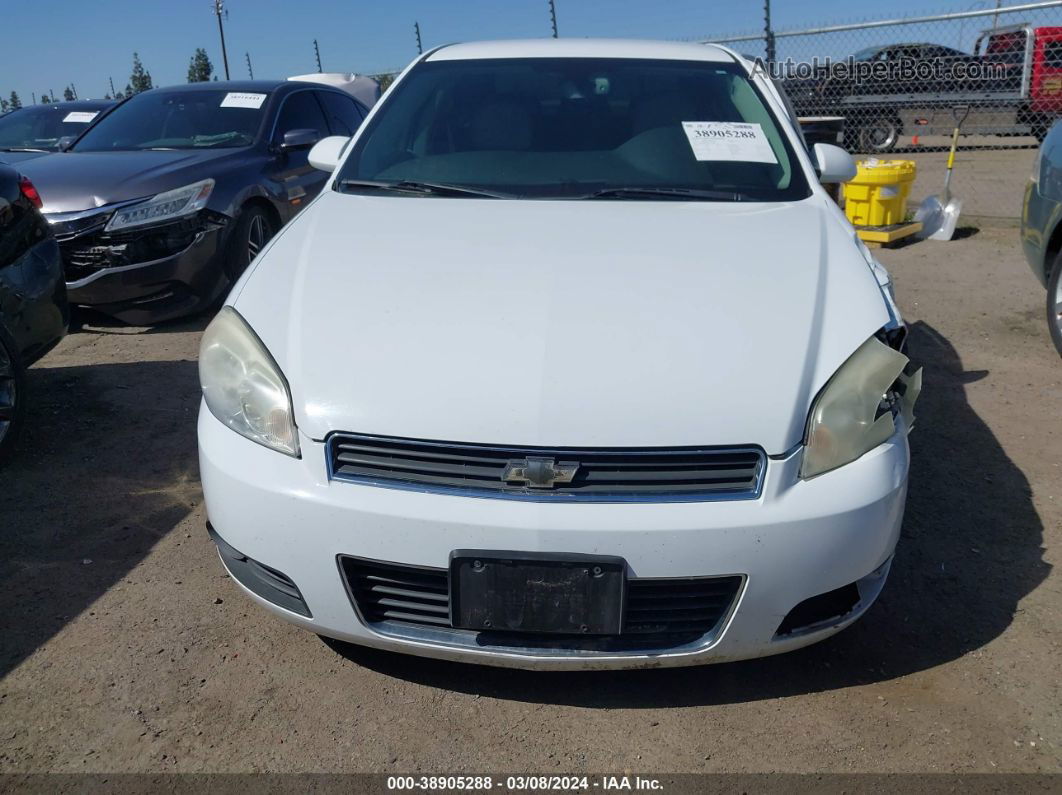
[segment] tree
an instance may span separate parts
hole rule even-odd
[[[150,72],[146,71],[139,57],[138,53],[134,52],[132,73],[127,88],[127,94],[134,93],[139,93],[149,90],[153,88]]]
[[[134,92],[130,83],[127,83],[124,92],[120,92],[123,98],[131,97],[135,92]]]
[[[41,98],[41,104],[50,104],[52,101],[47,92],[43,92]]]
[[[67,86],[64,90],[63,95],[65,101],[73,101],[75,98],[74,92],[70,86]]]
[[[7,113],[9,106],[9,102],[1,97],[0,99],[0,114]]]
[[[205,49],[201,48],[197,48],[194,55],[190,60],[187,75],[187,80],[189,83],[210,81],[213,70],[213,66]]]
[[[13,90],[10,95],[9,99],[9,103],[11,110],[17,110],[22,108],[22,104],[18,95],[16,91]]]

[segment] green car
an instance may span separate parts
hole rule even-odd
[[[1056,349],[1062,356],[1062,123],[1056,123],[1049,132],[1041,147],[1026,191],[1022,216],[1022,242],[1026,257],[1038,279],[1047,289],[1047,314],[1049,330]]]

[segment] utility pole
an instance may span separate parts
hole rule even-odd
[[[313,41],[314,46],[317,69],[317,73],[323,73],[318,44],[318,42],[315,38]]]
[[[76,87],[72,82],[71,85],[71,89],[75,100],[79,99],[78,98]]]
[[[36,105],[37,103],[37,99],[35,93],[36,92],[31,92],[31,95],[33,100],[33,104]]]
[[[549,5],[552,29],[552,38],[558,38],[558,30],[555,4],[555,0],[549,0]]]
[[[765,35],[766,57],[768,64],[773,64],[776,60],[776,54],[775,37],[771,23],[771,13],[770,0],[764,0],[765,6]]]
[[[116,98],[116,92],[113,83],[113,78],[109,77],[110,90],[110,94],[111,98]]]
[[[229,67],[227,57],[227,53],[224,35],[222,16],[227,17],[227,11],[224,11],[224,0],[213,0],[214,12],[217,18],[222,51],[225,74],[226,81],[230,79]]]
[[[416,43],[418,54],[423,54],[421,35],[419,26],[419,22],[415,22],[414,26],[415,30]]]
[[[246,61],[249,74],[251,80],[254,80],[253,70],[250,57],[249,52],[245,52]]]

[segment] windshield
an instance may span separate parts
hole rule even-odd
[[[135,96],[118,107],[91,130],[73,147],[74,152],[164,149],[188,149],[242,147],[253,143],[261,122],[262,106],[267,95],[263,93],[236,93],[223,90],[167,90],[149,92]]]
[[[805,198],[810,190],[789,143],[760,94],[736,63],[590,58],[533,58],[426,62],[413,68],[360,137],[338,176],[338,188],[353,191],[380,189],[380,183],[424,183],[475,188],[519,198],[666,198],[668,193],[703,199],[777,201]],[[411,191],[395,191],[394,195],[424,195]]]
[[[88,124],[95,119],[100,111],[83,107],[76,109],[65,108],[61,105],[49,105],[25,108],[0,117],[0,150],[9,151],[28,150],[57,151],[59,139],[68,136],[77,136],[84,132]]]

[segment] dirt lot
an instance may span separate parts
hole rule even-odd
[[[1062,771],[1062,579],[1057,570],[1062,554],[1062,365],[1049,343],[1043,320],[1044,294],[1021,259],[1015,230],[987,230],[950,244],[922,243],[883,253],[913,329],[912,350],[926,365],[926,384],[914,446],[907,519],[890,582],[878,603],[858,625],[811,649],[755,662],[665,671],[546,675],[472,668],[358,650],[337,650],[255,608],[223,574],[207,535],[197,471],[194,423],[198,402],[195,356],[203,320],[153,330],[102,328],[75,333],[31,372],[36,398],[21,456],[0,475],[0,771],[448,771],[452,772],[907,771]]]

